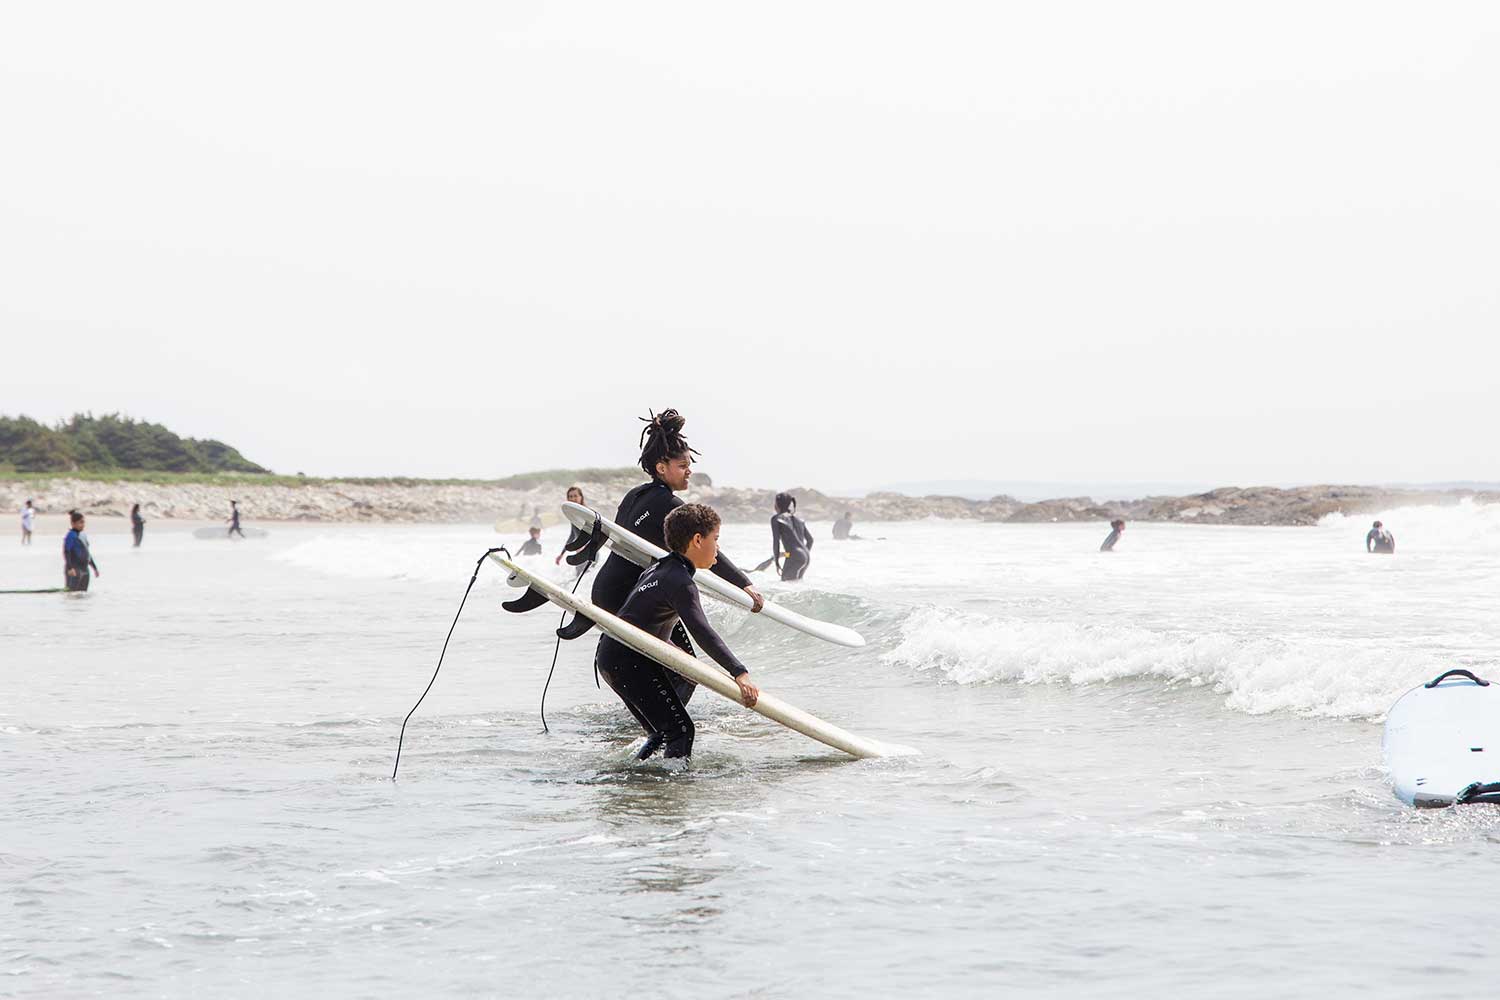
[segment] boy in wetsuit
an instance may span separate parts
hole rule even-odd
[[[682,435],[685,419],[673,408],[652,416],[643,432],[639,465],[652,479],[630,490],[620,503],[614,522],[644,540],[667,549],[664,519],[684,502],[674,494],[688,489],[694,452]],[[595,576],[591,590],[592,604],[612,613],[618,613],[643,571],[639,566],[613,551]],[[752,612],[761,612],[765,601],[748,578],[727,556],[720,555],[710,568],[715,575],[744,590],[752,601]],[[592,620],[578,614],[556,634],[565,639],[578,638],[594,626]],[[595,537],[567,560],[574,566],[596,558],[603,537]],[[687,632],[679,625],[667,639],[690,655],[695,654]],[[684,705],[697,687],[692,681],[673,675],[672,682]]]
[[[1395,543],[1393,534],[1384,528],[1382,522],[1378,520],[1373,522],[1372,529],[1368,532],[1366,537],[1367,553],[1382,554],[1395,554]]]
[[[1122,533],[1125,528],[1125,523],[1123,519],[1116,519],[1111,522],[1111,532],[1100,546],[1100,552],[1112,552]]]
[[[669,552],[642,573],[617,615],[624,621],[668,642],[679,625],[737,682],[744,705],[753,707],[760,696],[746,669],[706,620],[694,576],[697,570],[710,569],[718,560],[719,517],[714,510],[702,504],[684,504],[669,512],[663,526]],[[606,634],[600,641],[597,659],[599,673],[649,735],[636,758],[643,761],[663,745],[665,758],[687,758],[691,753],[696,730],[673,680],[678,675]]]
[[[521,547],[518,552],[519,556],[537,555],[543,552],[540,540],[541,528],[533,526],[529,530],[529,538]]]
[[[89,590],[91,568],[95,575],[103,575],[92,557],[88,538],[84,532],[85,518],[83,514],[77,511],[72,511],[70,517],[71,528],[65,537],[63,548],[65,563],[65,585],[67,590],[81,592]]]

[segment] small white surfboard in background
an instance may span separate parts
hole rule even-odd
[[[597,607],[587,600],[533,574],[512,561],[491,553],[490,558],[555,604],[594,621],[600,629],[613,638],[686,678],[743,707],[738,687],[727,672],[699,661],[681,650]],[[892,756],[916,753],[909,748],[887,744],[855,735],[762,691],[756,705],[750,710],[810,738],[858,758]]]
[[[1465,670],[1453,669],[1401,696],[1387,715],[1383,745],[1386,766],[1390,774],[1396,797],[1416,807],[1442,807],[1473,802],[1500,802],[1500,684],[1493,684]]]
[[[643,567],[649,567],[653,561],[665,555],[665,550],[633,534],[590,508],[569,502],[563,502],[562,511],[568,522],[582,531],[590,532],[597,517],[613,551],[629,561]],[[767,598],[760,615],[814,637],[848,647],[863,647],[865,639],[853,629],[807,617],[777,604]],[[740,589],[709,572],[703,572],[694,577],[700,589],[720,600],[748,610],[754,605],[752,599]]]

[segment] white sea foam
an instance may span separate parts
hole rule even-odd
[[[1398,553],[1417,550],[1454,549],[1483,552],[1500,552],[1500,504],[1477,504],[1468,498],[1455,505],[1405,507],[1371,515],[1345,515],[1337,513],[1327,515],[1319,521],[1318,528],[1324,532],[1339,532],[1362,538],[1374,520],[1380,520],[1396,535]]]
[[[1000,620],[935,607],[917,610],[901,625],[899,643],[884,656],[887,662],[939,673],[961,685],[1000,681],[1085,685],[1135,678],[1160,680],[1170,685],[1210,686],[1224,695],[1226,706],[1252,715],[1284,710],[1310,716],[1373,718],[1381,716],[1400,693],[1448,665],[1435,655],[1353,648],[1345,644],[1243,639],[1220,633],[1194,635],[1161,633],[1139,628]]]

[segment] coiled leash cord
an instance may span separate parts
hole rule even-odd
[[[467,598],[475,583],[480,569],[488,557],[497,552],[504,552],[509,557],[513,558],[507,549],[502,546],[487,550],[476,563],[473,574],[467,586],[458,610],[445,638],[437,665],[428,684],[403,721],[398,742],[398,748],[392,774],[392,781],[396,779],[407,723],[430,691],[438,675],[450,640],[455,629]]]

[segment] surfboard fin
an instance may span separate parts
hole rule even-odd
[[[563,640],[571,640],[581,637],[594,627],[595,622],[583,615],[575,613],[574,619],[556,630],[556,635]]]
[[[566,556],[566,560],[569,565],[576,566],[596,560],[606,538],[600,518],[596,517],[590,534],[586,543],[576,551]]]
[[[525,613],[548,603],[548,598],[537,590],[528,586],[526,590],[520,597],[502,603],[502,607],[506,610],[515,613]]]

